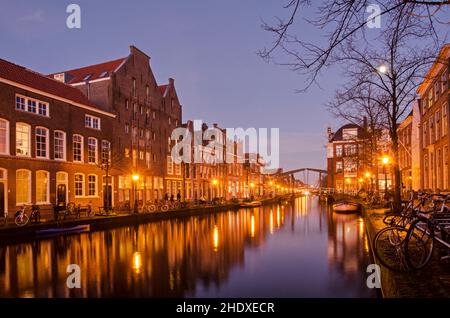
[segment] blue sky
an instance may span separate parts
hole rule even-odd
[[[183,119],[201,119],[209,123],[218,123],[223,127],[263,127],[280,129],[280,140],[281,164],[284,168],[309,167],[324,168],[326,163],[325,155],[326,129],[328,125],[337,126],[338,122],[329,115],[323,106],[332,96],[339,83],[336,71],[331,69],[320,81],[321,88],[313,87],[306,93],[296,93],[295,90],[303,87],[305,78],[279,66],[265,63],[255,53],[272,42],[272,36],[260,28],[262,19],[269,21],[275,16],[283,16],[282,1],[236,0],[219,1],[215,0],[123,1],[57,1],[51,0],[29,1],[18,1],[0,0],[0,57],[43,73],[48,73],[79,67],[125,56],[129,53],[129,45],[133,44],[150,55],[152,68],[159,83],[165,83],[169,77],[174,77],[183,108]],[[74,2],[81,6],[82,29],[72,31],[66,27],[66,6]],[[296,32],[309,37],[319,36],[299,22]]]

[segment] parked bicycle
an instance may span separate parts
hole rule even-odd
[[[144,212],[148,213],[152,213],[160,211],[163,212],[165,212],[169,210],[169,206],[166,202],[162,201],[158,201],[153,203],[149,202],[147,203],[144,208]]]
[[[20,210],[18,210],[15,214],[14,221],[15,219],[15,224],[18,226],[24,226],[28,223],[29,219],[29,218],[26,213],[26,207],[27,206],[23,205]]]

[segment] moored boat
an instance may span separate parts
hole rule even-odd
[[[259,201],[253,201],[249,202],[243,202],[239,205],[242,207],[257,207],[262,205],[263,204]]]
[[[334,212],[339,213],[356,213],[360,211],[361,207],[362,206],[358,203],[347,201],[343,201],[333,204],[333,208]]]

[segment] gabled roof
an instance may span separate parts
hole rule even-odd
[[[49,94],[86,106],[97,108],[97,106],[88,100],[88,98],[79,90],[71,86],[50,78],[44,75],[13,63],[2,59],[0,59],[0,81],[4,80],[11,85],[17,85],[17,84]]]
[[[66,84],[72,84],[99,79],[109,77],[127,58],[122,58],[114,60],[105,62],[76,69],[61,72],[48,75],[49,77],[53,78],[54,75],[64,73],[66,77]]]
[[[343,130],[346,129],[357,129],[358,135],[358,140],[364,139],[366,136],[364,129],[360,126],[355,124],[346,124],[337,130],[333,135],[331,142],[339,141],[343,141]]]

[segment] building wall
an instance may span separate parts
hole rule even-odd
[[[46,201],[38,204],[49,207],[57,202],[57,172],[67,173],[67,179],[64,183],[66,187],[66,202],[76,202],[83,205],[91,203],[96,207],[103,205],[102,194],[102,177],[104,173],[96,164],[88,164],[88,153],[87,149],[88,137],[97,138],[97,161],[101,161],[101,140],[112,141],[112,122],[111,117],[88,110],[20,88],[0,83],[0,118],[8,121],[9,135],[7,139],[9,155],[0,155],[1,182],[5,188],[4,193],[7,211],[11,214],[18,209],[21,202],[17,203],[17,194],[23,193],[24,189],[20,187],[16,188],[16,172],[21,169],[29,171],[31,177],[30,190],[31,196],[26,204],[37,203],[36,196],[36,171],[48,171],[48,177],[45,181],[48,185],[48,196]],[[31,157],[21,157],[16,155],[16,129],[17,123],[24,123],[30,126]],[[49,117],[39,115],[16,109],[16,94],[48,103]],[[36,156],[36,127],[44,127],[48,129],[47,138],[48,159],[41,159]],[[55,145],[54,134],[55,130],[65,132],[65,160],[55,160]],[[83,163],[73,162],[73,134],[83,135]],[[84,182],[85,195],[75,197],[74,177],[78,172],[84,175]],[[85,127],[85,115],[91,115],[99,118],[101,122],[101,131]],[[94,195],[88,196],[88,174],[97,175],[97,188]]]

